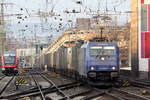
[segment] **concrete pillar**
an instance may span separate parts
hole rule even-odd
[[[139,64],[138,49],[138,0],[131,0],[131,12],[132,10],[131,17],[131,62],[132,76],[134,77],[138,77],[139,73],[138,74],[139,70]]]

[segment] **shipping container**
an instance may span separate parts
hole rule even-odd
[[[43,66],[44,64],[43,68],[46,64],[47,66],[47,55],[48,54],[44,55],[44,63]]]
[[[68,48],[67,49],[67,67],[68,71],[70,69],[72,69],[72,48],[70,47]]]
[[[53,68],[53,53],[50,53],[50,69]]]
[[[52,60],[51,62],[52,58],[51,60],[51,53],[49,53],[49,65],[48,70],[51,70],[51,66],[52,68],[51,64]]]
[[[40,66],[41,68],[43,63],[42,56],[40,56],[40,57]]]
[[[80,43],[78,43],[78,45],[77,43],[75,47],[72,47],[72,70],[77,71],[78,67],[78,57],[80,48],[82,44]]]
[[[59,69],[59,60],[62,60],[58,57],[60,57],[60,54],[61,50],[59,48],[58,51],[56,53],[56,69]]]
[[[44,67],[47,66],[47,71],[50,67],[50,56],[49,58],[50,54],[46,54],[44,58],[45,59],[44,62]]]
[[[66,69],[67,69],[67,48],[64,48],[63,59],[63,68]]]
[[[42,59],[42,69],[44,65],[44,59],[45,61],[44,56],[43,54]]]
[[[56,73],[56,62],[57,58],[56,60],[57,56],[57,55],[56,50],[53,54],[53,68]]]
[[[61,61],[60,59],[60,64],[61,68],[59,69],[67,69],[67,48],[65,47],[61,47],[61,53],[60,57]]]
[[[78,61],[78,70],[79,74],[83,76],[86,75],[86,69],[85,65],[86,53],[86,45],[84,45],[86,44],[82,45],[79,52]]]
[[[40,69],[42,65],[41,55],[38,59],[38,62],[37,62]]]
[[[50,70],[50,53],[47,54],[47,60],[48,58],[47,62],[48,60],[47,69],[49,72]]]
[[[64,69],[62,68],[63,66],[63,62],[64,58],[63,60],[63,54],[64,50],[62,46],[59,50],[59,69]]]
[[[76,47],[72,47],[72,51],[71,54],[72,52],[71,58],[72,56],[71,60],[72,58],[72,70],[76,70],[77,64],[78,64],[77,59],[77,47],[75,46]]]

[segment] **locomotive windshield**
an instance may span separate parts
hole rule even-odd
[[[15,56],[4,56],[4,61],[5,65],[14,65],[15,63]]]
[[[115,49],[115,47],[113,46],[92,46],[94,47],[90,47],[90,56],[94,56],[103,55],[115,55],[116,54]]]

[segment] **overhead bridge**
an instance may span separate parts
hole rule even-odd
[[[47,54],[48,53],[52,53],[56,51],[63,45],[65,45],[65,43],[70,42],[71,42],[71,41],[76,43],[78,40],[84,40],[84,41],[88,40],[88,39],[93,37],[94,35],[94,33],[93,32],[89,30],[85,31],[84,29],[84,31],[70,30],[68,31],[67,31],[63,33],[62,32],[62,36],[61,34],[58,39],[47,48],[42,54],[43,55]]]

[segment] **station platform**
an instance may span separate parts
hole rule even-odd
[[[121,67],[120,70],[131,70],[131,67]]]

